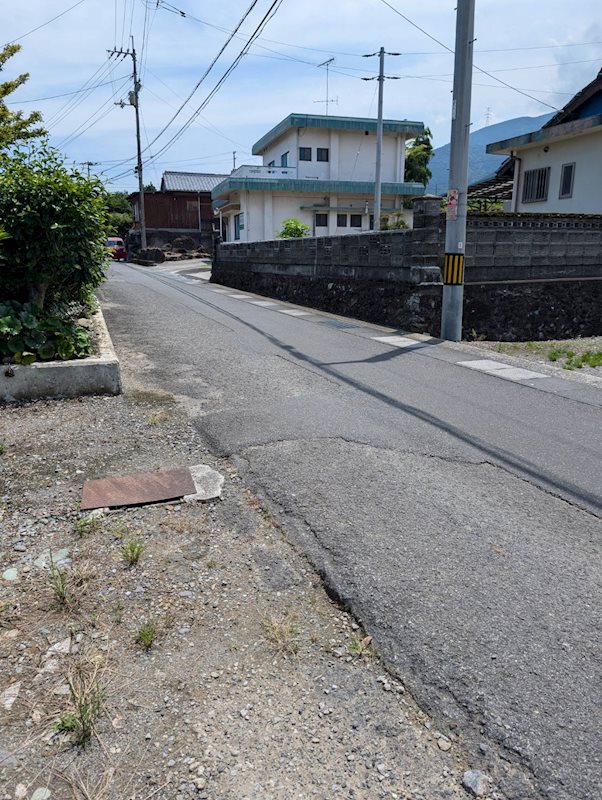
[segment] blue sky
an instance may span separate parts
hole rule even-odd
[[[3,78],[28,70],[31,80],[10,98],[13,108],[42,110],[52,141],[74,162],[100,162],[92,169],[112,181],[110,188],[135,189],[131,158],[135,155],[134,109],[115,105],[115,100],[127,99],[131,60],[107,60],[107,49],[127,47],[130,30],[134,35],[142,71],[141,105],[145,151],[145,180],[158,184],[165,169],[229,173],[235,149],[237,165],[257,161],[249,154],[254,141],[290,112],[325,113],[326,69],[319,64],[334,57],[329,73],[330,114],[376,116],[376,81],[360,80],[374,75],[378,59],[360,57],[383,46],[402,55],[387,57],[386,72],[402,79],[388,81],[385,88],[385,117],[422,121],[432,129],[436,147],[449,141],[453,55],[396,13],[395,9],[446,46],[454,47],[455,1],[355,0],[283,0],[256,41],[211,101],[179,139],[160,152],[198,108],[244,46],[273,1],[259,0],[217,63],[167,130],[153,142],[197,83],[253,0],[223,0],[211,4],[185,0],[83,0],[78,5],[55,21],[22,38],[23,51],[6,65]],[[515,116],[537,116],[562,106],[575,92],[593,78],[602,65],[602,23],[599,0],[583,0],[568,6],[565,0],[505,0],[477,0],[475,65],[525,93],[518,93],[479,71],[474,72],[472,129]],[[75,4],[78,0],[23,0],[0,13],[4,41],[19,37]],[[75,91],[97,83],[105,84],[89,91],[54,99],[38,99]]]

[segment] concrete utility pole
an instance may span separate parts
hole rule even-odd
[[[464,266],[466,233],[468,158],[470,129],[475,0],[458,0],[456,30],[450,157],[449,184],[447,199],[445,254],[443,277],[443,297],[441,321],[441,338],[453,341],[461,341],[464,288]]]
[[[90,177],[90,173],[91,167],[95,166],[99,164],[99,162],[95,162],[88,161],[84,162],[80,162],[80,166],[85,166],[87,169],[87,175],[88,179]]]
[[[129,104],[134,107],[135,111],[137,150],[137,163],[136,172],[138,176],[141,241],[141,249],[147,249],[147,244],[144,195],[143,170],[141,144],[139,105],[139,93],[141,85],[138,79],[136,53],[134,45],[134,36],[131,37],[132,46],[131,50],[114,50],[108,52],[113,55],[131,56],[133,63],[133,77],[134,87],[133,91],[129,93]],[[124,105],[123,101],[117,105]]]
[[[233,168],[235,171],[236,167],[236,155],[237,151],[233,151]]]
[[[379,83],[378,92],[378,113],[377,122],[376,145],[375,183],[374,202],[374,231],[379,231],[380,227],[382,200],[382,153],[383,131],[383,106],[384,84],[385,79],[399,79],[395,76],[384,76],[384,62],[385,54],[390,55],[401,55],[398,53],[386,53],[383,46],[377,53],[370,54],[362,57],[371,57],[375,55],[379,55],[379,74],[377,79]],[[363,80],[372,80],[372,78],[363,78]]]

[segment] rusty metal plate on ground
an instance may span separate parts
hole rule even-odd
[[[194,481],[188,468],[182,468],[174,470],[135,474],[119,477],[85,481],[82,492],[81,510],[90,510],[98,508],[137,505],[171,500],[195,493],[196,489]]]

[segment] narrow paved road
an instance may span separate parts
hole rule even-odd
[[[148,381],[184,401],[214,453],[233,457],[248,484],[265,497],[294,540],[309,555],[330,588],[374,636],[377,646],[423,707],[461,737],[473,764],[490,772],[511,799],[588,800],[602,796],[599,715],[601,706],[600,543],[602,529],[601,388],[553,376],[552,370],[483,372],[485,356],[438,343],[390,338],[392,333],[376,327],[303,310],[182,276],[118,265],[104,292],[106,317],[118,352]]]

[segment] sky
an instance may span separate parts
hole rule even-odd
[[[229,173],[233,166],[260,162],[250,154],[253,143],[289,113],[326,114],[335,115],[375,117],[377,85],[376,76],[378,58],[363,58],[384,46],[389,53],[384,72],[392,78],[384,84],[384,117],[422,121],[431,129],[435,147],[449,142],[456,0],[240,0],[203,3],[193,0],[26,0],[14,4],[4,0],[0,7],[0,32],[4,42],[17,40],[23,50],[6,64],[1,77],[4,81],[27,71],[31,79],[9,98],[11,110],[41,110],[51,141],[74,163],[94,162],[89,168],[113,190],[135,190],[135,113],[127,98],[132,86],[132,58],[106,52],[129,49],[133,35],[139,63],[144,179],[158,187],[164,170]],[[599,0],[567,4],[565,0],[476,0],[472,116],[473,130],[513,117],[537,116],[562,107],[575,92],[591,81],[602,66],[602,13]],[[205,73],[242,19],[242,23],[205,78]],[[212,92],[232,64],[237,64],[216,91]],[[265,20],[258,37],[249,45],[250,37]]]

